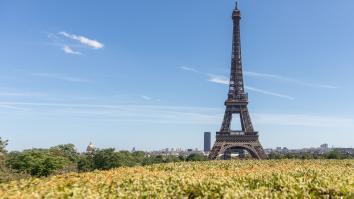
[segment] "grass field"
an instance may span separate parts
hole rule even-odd
[[[354,160],[288,160],[248,161],[222,161],[162,164],[144,167],[123,168],[107,171],[100,171],[78,174],[74,173],[42,179],[30,179],[12,182],[0,185],[0,198],[127,198],[244,198],[328,198],[333,197],[354,198]]]

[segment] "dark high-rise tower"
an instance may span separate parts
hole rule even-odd
[[[209,132],[204,132],[204,152],[210,152],[211,148],[211,133]]]
[[[233,25],[233,38],[232,49],[231,72],[230,77],[228,97],[225,103],[226,108],[222,125],[220,131],[216,133],[216,140],[209,157],[211,159],[217,159],[221,154],[225,158],[230,156],[232,151],[246,150],[253,157],[259,159],[266,159],[267,157],[258,139],[258,132],[254,131],[248,109],[248,96],[244,89],[243,73],[241,55],[240,23],[241,17],[240,11],[237,7],[237,2],[236,7],[233,11],[232,15]],[[241,125],[239,130],[231,129],[231,121],[237,119],[238,118]]]

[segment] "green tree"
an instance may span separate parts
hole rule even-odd
[[[206,161],[207,159],[207,157],[202,154],[194,153],[192,154],[190,154],[186,159],[186,161]]]
[[[333,150],[329,152],[326,156],[327,159],[341,159],[342,157],[342,156],[338,150]]]
[[[285,155],[284,154],[276,153],[272,152],[274,153],[270,153],[268,156],[269,159],[284,159],[285,157]]]
[[[77,162],[79,158],[79,154],[76,149],[75,145],[71,144],[63,144],[65,145],[61,145],[55,146],[50,148],[50,153],[56,156],[61,156],[66,158],[75,163]]]
[[[131,152],[131,156],[135,159],[133,160],[137,163],[136,164],[142,165],[143,162],[145,158],[145,154],[146,156],[145,152],[141,151],[136,151],[132,153]]]
[[[136,157],[134,157],[134,155],[128,151],[118,151],[120,152],[116,152],[116,156],[117,155],[120,166],[132,167],[133,166],[139,165],[139,163]]]
[[[11,178],[9,169],[5,166],[5,159],[7,154],[6,147],[8,145],[8,141],[7,140],[3,140],[0,136],[0,182],[4,182]]]
[[[87,172],[92,171],[94,170],[93,157],[90,155],[84,154],[80,156],[79,157],[77,164],[77,170],[80,172]]]
[[[121,158],[115,151],[115,149],[111,148],[107,149],[100,149],[96,150],[93,156],[93,168],[96,169],[108,170],[109,169],[118,167],[122,166],[121,161],[120,163]]]
[[[51,154],[48,150],[42,149],[33,149],[29,150],[26,150],[22,152],[12,152],[8,154],[8,158],[6,160],[6,166],[12,169],[18,173],[26,173],[37,177],[48,176],[53,174],[64,168],[68,163],[68,159],[60,156],[56,156]]]
[[[5,156],[5,155],[7,152],[6,148],[8,144],[8,140],[3,140],[0,136],[0,158]]]
[[[156,156],[145,157],[142,163],[142,165],[150,165],[155,164],[166,163],[170,161],[169,157],[164,156],[160,155],[156,155]]]

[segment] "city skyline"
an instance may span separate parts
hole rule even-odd
[[[59,3],[6,1],[0,3],[0,38],[5,47],[0,50],[0,137],[10,140],[9,150],[46,147],[60,144],[73,143],[82,151],[91,140],[99,148],[113,147],[119,149],[151,150],[165,148],[203,148],[203,132],[212,132],[212,143],[222,120],[229,76],[232,29],[231,11],[234,7],[233,2],[195,1],[169,1],[156,0],[149,2],[113,2],[102,4],[86,3],[85,10],[80,10],[81,3],[65,1]],[[354,97],[351,87],[354,83],[351,77],[354,72],[352,55],[354,51],[354,28],[349,25],[354,17],[354,2],[347,0],[335,3],[316,0],[310,2],[303,0],[294,2],[258,2],[240,1],[239,6],[243,18],[241,24],[243,63],[245,74],[246,90],[250,96],[250,110],[255,129],[260,132],[260,138],[265,149],[283,146],[290,148],[307,148],[325,143],[340,147],[353,147],[354,133],[354,107],[350,105]],[[106,10],[97,14],[97,10]]]

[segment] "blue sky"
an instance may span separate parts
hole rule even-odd
[[[197,0],[107,1],[103,2],[83,1],[25,1],[9,0],[0,2],[0,109],[0,136],[10,140],[9,150],[16,150],[35,147],[46,147],[66,143],[73,143],[82,151],[91,140],[98,148],[113,147],[120,149],[130,149],[134,147],[141,150],[168,148],[202,148],[204,131],[215,132],[220,128],[227,91],[227,81],[230,65],[233,1]],[[265,148],[280,146],[292,148],[308,147],[328,143],[332,146],[353,147],[354,135],[354,36],[354,4],[352,0],[331,1],[327,0],[269,1],[244,1],[239,2],[242,15],[242,44],[245,79],[250,99],[249,107],[255,128],[260,132],[260,139]]]

